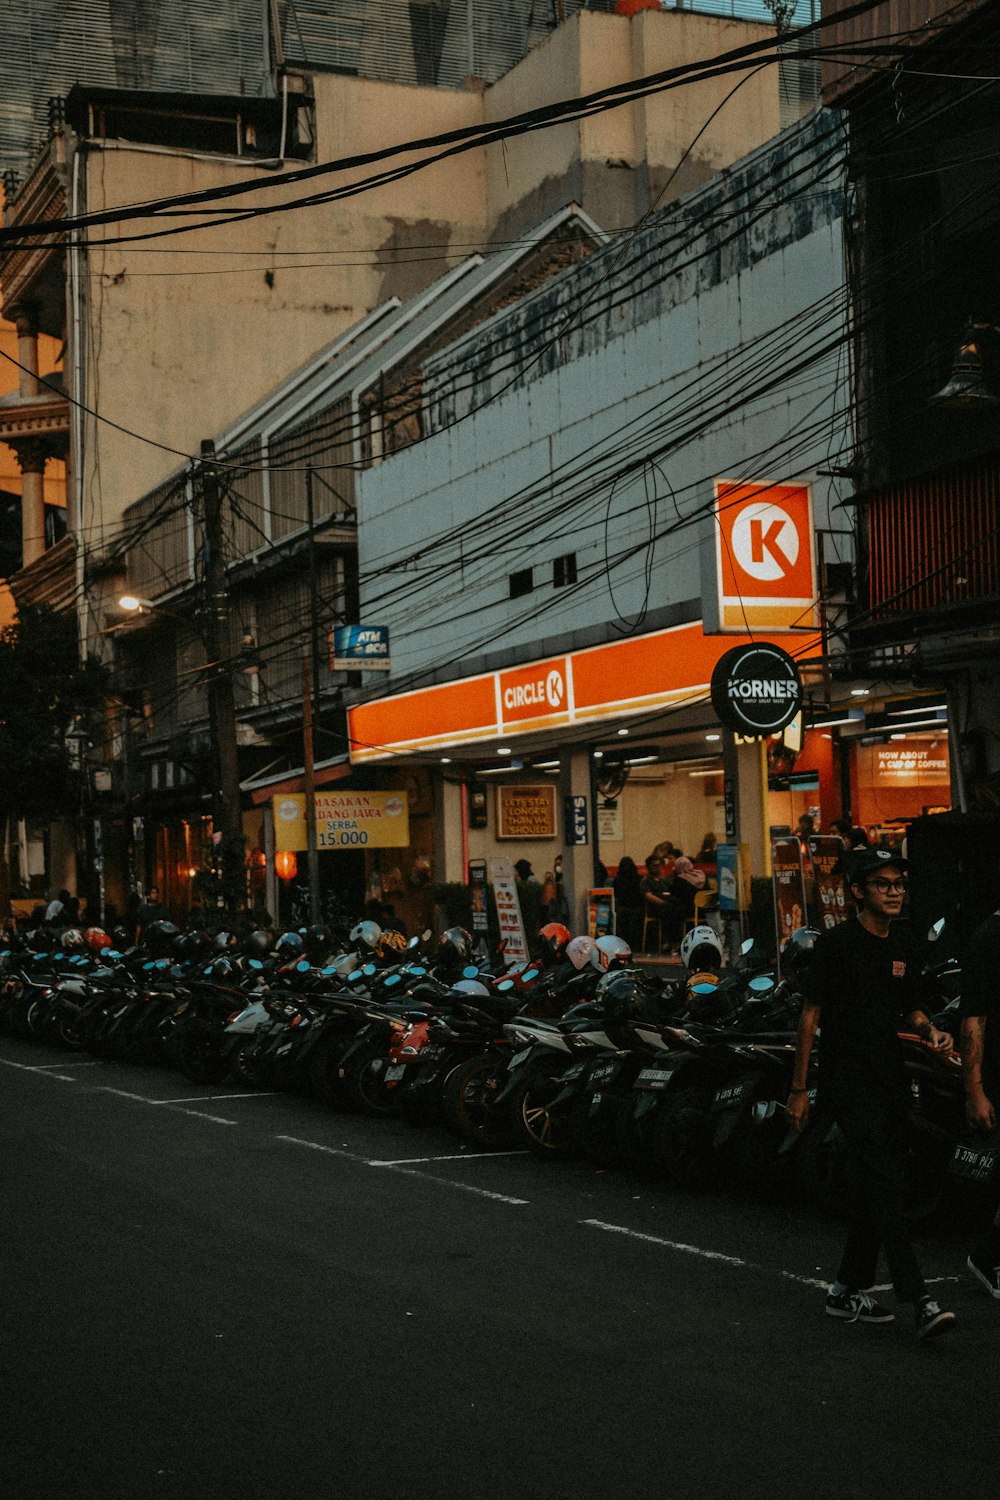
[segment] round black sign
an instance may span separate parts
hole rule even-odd
[[[746,737],[762,737],[777,733],[792,721],[803,704],[803,688],[797,664],[784,650],[768,642],[735,647],[723,654],[714,667],[711,683],[712,703],[723,725]]]

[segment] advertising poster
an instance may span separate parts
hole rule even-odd
[[[472,929],[474,933],[486,933],[488,929],[488,887],[486,862],[482,860],[470,860],[468,870],[472,919]]]
[[[745,847],[734,843],[717,844],[716,853],[716,875],[718,886],[718,904],[721,912],[735,912],[745,909],[746,904],[745,893],[747,888],[744,878],[744,870],[741,852]]]
[[[591,939],[615,933],[614,893],[612,888],[592,888],[588,894],[588,932]]]
[[[781,953],[791,933],[806,923],[807,908],[801,846],[796,836],[774,837],[771,842],[772,874],[779,976]]]
[[[555,816],[556,787],[552,785],[528,786],[505,786],[496,786],[496,815],[497,835],[499,839],[528,841],[539,839],[550,839],[556,837]]]
[[[316,792],[316,825],[319,851],[341,848],[406,848],[409,844],[409,814],[407,793],[403,791],[375,792]],[[305,795],[287,794],[272,798],[276,851],[306,851]]]
[[[810,836],[808,843],[814,873],[819,924],[824,929],[833,927],[845,920],[850,913],[842,875],[835,872],[845,851],[846,845],[840,836]]]
[[[489,879],[493,886],[497,912],[500,942],[508,959],[514,961],[528,961],[529,953],[516,886],[516,879],[512,861],[502,858],[495,858],[488,861]]]

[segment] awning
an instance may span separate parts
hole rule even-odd
[[[266,777],[255,778],[242,783],[242,790],[249,791],[254,805],[261,805],[277,795],[303,793],[305,789],[305,767],[285,771]],[[352,767],[346,755],[340,755],[331,759],[316,763],[314,770],[314,781],[318,788],[351,776]]]

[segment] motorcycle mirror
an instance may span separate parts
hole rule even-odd
[[[393,973],[386,976],[384,982],[384,987],[389,988],[401,983],[402,977],[399,973]]]
[[[262,960],[255,958],[249,958],[248,963],[250,968],[256,971],[262,970],[264,966]]]
[[[416,934],[407,941],[406,946],[407,950],[412,950],[419,946],[420,939]]]
[[[427,943],[432,939],[433,933],[431,929],[425,928],[420,936],[420,942]]]
[[[713,984],[703,983],[699,983],[691,986],[691,993],[695,995],[706,996],[716,993],[718,986]]]
[[[495,987],[498,992],[508,992],[514,988],[514,982],[510,979],[504,979],[499,981]]]
[[[477,967],[473,965],[469,965],[464,968],[462,972],[462,979],[477,979],[479,976],[479,971]]]
[[[774,988],[774,982],[772,978],[765,976],[757,976],[749,982],[748,988],[756,994],[763,994],[768,992]]]
[[[411,971],[414,975],[423,977],[428,973],[427,968],[420,966],[414,966]]]
[[[373,976],[377,971],[375,965],[370,963],[363,966],[361,972],[364,976],[369,977]]]
[[[928,942],[936,942],[940,937],[946,925],[944,917],[936,920],[929,929],[927,936]]]
[[[300,960],[296,965],[297,972],[305,972],[309,970],[310,966],[308,960]]]
[[[364,976],[364,971],[359,968],[351,971],[347,976],[347,983],[358,983]]]
[[[538,968],[530,967],[522,971],[520,977],[523,983],[532,983],[538,976],[539,972]]]
[[[751,937],[746,938],[740,946],[740,952],[741,956],[746,956],[752,951],[755,945],[755,940]]]

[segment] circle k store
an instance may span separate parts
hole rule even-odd
[[[433,882],[466,882],[469,860],[528,859],[540,880],[560,862],[573,919],[582,920],[584,894],[595,882],[599,862],[612,873],[626,854],[641,867],[654,847],[665,840],[694,857],[707,836],[746,845],[746,866],[753,875],[770,874],[770,837],[794,828],[801,813],[813,813],[818,832],[843,815],[880,837],[901,838],[907,819],[951,805],[947,709],[944,698],[903,686],[888,695],[871,682],[832,681],[822,651],[808,487],[718,486],[729,516],[726,544],[715,543],[715,589],[705,591],[702,616],[624,639],[613,639],[388,694],[370,690],[347,709],[351,765],[383,788],[418,788],[432,819]],[[776,733],[766,733],[767,715],[754,722],[721,712],[712,679],[720,660],[770,643],[801,678],[794,714]],[[756,555],[773,575],[776,567],[759,542],[782,537],[774,513],[797,522],[791,547],[797,574],[758,578],[752,570]],[[765,662],[756,685],[752,670],[733,684],[732,695],[745,705],[775,686]]]

